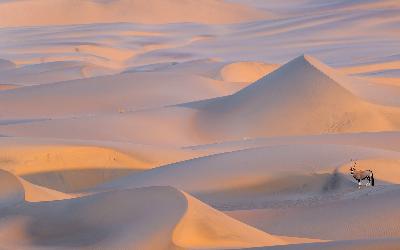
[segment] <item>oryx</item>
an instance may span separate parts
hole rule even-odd
[[[350,172],[354,179],[357,180],[359,188],[360,188],[362,184],[361,183],[362,180],[367,179],[369,185],[374,186],[374,178],[372,170],[358,170],[356,169],[357,165],[357,161],[355,161],[354,160],[353,165],[350,169]]]

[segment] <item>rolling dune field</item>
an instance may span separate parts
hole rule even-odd
[[[128,249],[139,250],[262,249],[393,250],[400,248],[400,146],[400,1],[393,0],[122,0],[0,0],[0,249]],[[359,185],[350,172],[352,165],[369,175]]]

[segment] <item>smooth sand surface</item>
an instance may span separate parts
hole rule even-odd
[[[127,249],[153,250],[214,249],[349,249],[398,249],[400,245],[399,201],[400,189],[400,5],[396,0],[341,1],[331,0],[95,0],[0,0],[0,249]],[[349,172],[355,159],[359,168],[373,172],[375,186],[366,186],[367,179],[360,188]]]

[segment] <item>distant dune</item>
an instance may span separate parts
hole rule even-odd
[[[220,77],[224,80],[230,82],[253,82],[264,76],[269,73],[278,68],[278,65],[261,63],[262,62],[237,62],[231,64],[225,65],[220,71]]]
[[[43,0],[39,1],[33,0],[24,0],[20,1],[7,1],[0,4],[0,12],[1,20],[0,27],[21,26],[66,25],[71,24],[99,23],[128,22],[160,24],[166,23],[189,22],[207,23],[211,24],[226,23],[233,23],[258,19],[265,17],[265,13],[242,5],[216,0],[204,0],[200,1],[192,0],[174,1],[152,0],[107,0],[103,1],[89,0]]]
[[[219,81],[199,76],[180,73],[163,73],[134,72],[105,76],[100,76],[88,79],[81,79],[48,84],[40,84],[8,91],[0,92],[0,111],[12,118],[51,117],[78,116],[83,114],[122,113],[145,109],[153,108],[210,98],[230,94],[235,91],[235,86]],[[12,111],[7,107],[13,106]],[[74,101],[70,102],[72,97]]]

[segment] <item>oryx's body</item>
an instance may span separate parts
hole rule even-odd
[[[351,174],[356,181],[357,179],[359,187],[361,186],[361,181],[367,179],[370,185],[374,186],[374,179],[373,172],[370,170],[357,170],[356,167],[356,162],[354,162],[354,165],[350,169]]]

